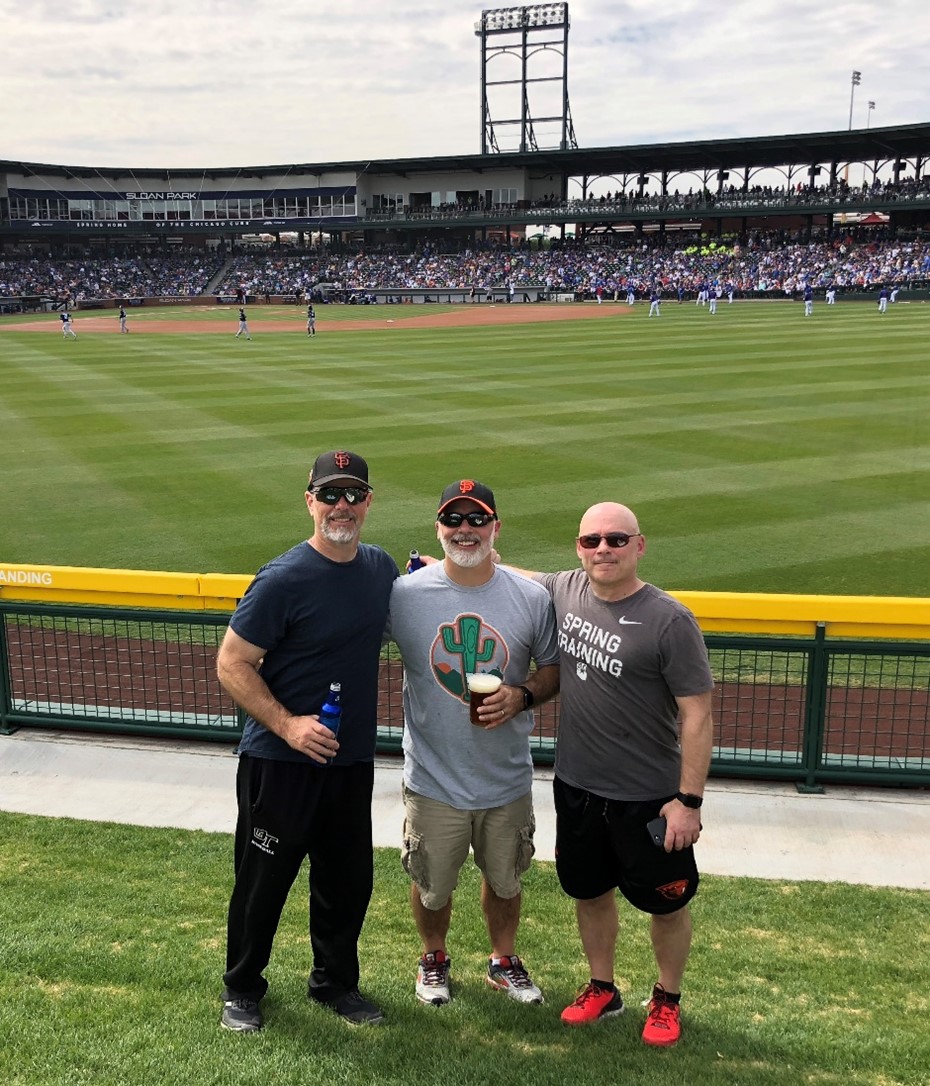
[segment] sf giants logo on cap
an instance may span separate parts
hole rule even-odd
[[[471,480],[462,480],[459,485],[459,491],[463,494],[469,494],[475,487],[475,482]]]
[[[334,454],[334,464],[341,469],[347,468],[351,462],[351,458],[348,453],[339,451]]]

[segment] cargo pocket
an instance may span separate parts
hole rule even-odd
[[[401,854],[401,862],[404,869],[410,878],[425,895],[430,889],[427,877],[427,867],[424,844],[421,835],[409,832],[405,823],[404,829],[403,842]]]
[[[533,857],[535,853],[534,837],[535,829],[535,818],[532,814],[527,824],[519,830],[515,867],[515,873],[518,878],[529,869]]]

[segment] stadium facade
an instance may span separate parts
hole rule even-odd
[[[328,163],[171,170],[71,166],[0,160],[0,252],[41,245],[60,251],[103,248],[111,251],[127,244],[203,246],[220,241],[233,246],[245,235],[296,235],[300,246],[318,238],[328,243],[413,246],[426,241],[457,245],[530,234],[536,229],[574,224],[581,233],[681,229],[723,234],[777,228],[829,233],[849,217],[873,212],[892,232],[920,233],[930,228],[930,123],[840,132],[630,146]]]

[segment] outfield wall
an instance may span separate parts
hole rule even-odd
[[[349,289],[339,292],[371,297],[379,304],[430,304],[505,304],[511,301],[516,304],[544,302],[574,302],[593,301],[595,296],[592,291],[550,290],[542,285],[528,285],[519,287],[511,300],[506,288],[477,288],[473,298],[470,287],[417,288],[401,287],[386,287]],[[285,294],[248,295],[243,303],[236,302],[233,296],[207,294],[192,296],[151,296],[124,300],[119,297],[82,299],[72,308],[76,311],[119,308],[122,304],[149,309],[176,306],[201,307],[223,305],[233,307],[243,304],[249,307],[268,305],[302,305],[306,303],[306,295]],[[765,291],[739,292],[734,296],[739,301],[801,301],[800,295],[796,291],[786,295],[780,288]],[[837,291],[837,302],[865,302],[876,304],[881,284],[877,283],[874,289],[865,290],[850,288]],[[930,288],[923,286],[913,289],[902,289],[895,304],[930,301]],[[606,304],[626,304],[625,290],[608,291],[603,297]],[[663,295],[663,300],[669,305],[677,300],[674,289],[669,287]],[[815,300],[823,302],[825,287],[815,289]],[[348,304],[341,301],[315,302],[316,306]],[[694,289],[686,293],[687,301],[692,301],[695,295]],[[641,304],[649,300],[640,293],[636,301]],[[5,299],[8,305],[15,303],[18,299]]]
[[[814,636],[821,629],[828,637],[880,638],[930,641],[930,598],[707,592],[676,590],[670,593],[692,610],[704,632]],[[0,599],[40,603],[58,603],[113,607],[142,607],[162,610],[231,612],[251,581],[251,575],[98,569],[87,567],[0,564]]]

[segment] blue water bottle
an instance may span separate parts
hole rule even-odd
[[[338,737],[342,714],[341,697],[341,682],[332,682],[325,702],[319,713],[319,721]],[[333,758],[328,758],[326,764],[332,764]]]
[[[420,557],[418,551],[414,549],[409,552],[408,574],[425,567],[425,564]]]

